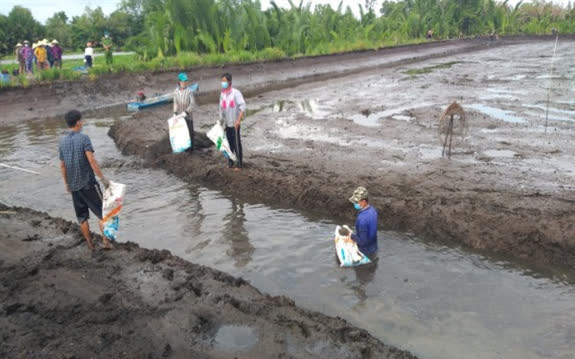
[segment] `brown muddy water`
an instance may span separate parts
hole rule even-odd
[[[423,241],[408,234],[388,232],[379,232],[379,260],[373,265],[355,269],[343,269],[337,265],[332,238],[336,223],[328,218],[318,218],[306,213],[243,202],[210,189],[187,183],[162,171],[142,167],[138,159],[121,155],[107,134],[108,128],[118,118],[88,119],[83,131],[91,137],[98,158],[108,178],[126,183],[129,189],[121,221],[121,240],[130,240],[144,247],[166,249],[192,262],[208,265],[246,279],[259,289],[274,295],[282,294],[294,298],[299,305],[331,315],[341,316],[386,342],[410,351],[424,358],[572,358],[575,351],[575,285],[575,275],[567,273],[542,274],[533,268],[501,258],[492,258],[451,246]],[[70,196],[65,191],[60,175],[57,151],[58,137],[65,131],[62,121],[47,120],[29,122],[3,128],[0,137],[0,163],[38,171],[39,175],[0,168],[0,203],[28,207],[70,220],[74,219]],[[230,328],[218,335],[223,346],[241,347],[249,342],[252,334],[244,328]]]

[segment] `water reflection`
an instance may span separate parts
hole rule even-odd
[[[352,268],[355,273],[356,280],[350,287],[353,291],[359,300],[358,304],[363,305],[368,298],[367,289],[368,285],[374,280],[377,270],[379,261],[379,257],[375,256],[377,257],[373,258],[371,263],[362,266],[354,267]]]
[[[244,203],[232,197],[230,198],[231,206],[231,210],[224,218],[223,222],[224,224],[223,237],[225,241],[229,242],[231,248],[226,252],[234,259],[236,267],[245,267],[252,259],[252,255],[255,249],[250,242],[249,234],[245,227],[246,217],[244,210]]]

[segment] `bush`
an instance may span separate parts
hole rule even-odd
[[[197,54],[198,53],[192,52],[182,52],[176,56],[175,61],[180,69],[184,69],[199,65],[203,63],[202,57]]]
[[[266,49],[260,51],[258,54],[258,58],[265,60],[277,60],[281,59],[286,58],[286,55],[284,51],[278,48],[264,48]]]

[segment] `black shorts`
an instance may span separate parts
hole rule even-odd
[[[89,185],[82,189],[77,191],[72,191],[72,195],[73,203],[77,218],[79,223],[82,223],[90,218],[90,210],[100,219],[102,219],[102,193],[98,184],[97,183]]]

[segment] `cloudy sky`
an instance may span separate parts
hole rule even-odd
[[[56,11],[65,11],[69,17],[82,14],[86,6],[94,8],[98,6],[102,7],[104,13],[108,14],[115,10],[120,2],[120,0],[23,0],[2,0],[2,5],[0,9],[0,13],[7,14],[11,10],[13,6],[18,5],[23,6],[30,9],[34,17],[42,22],[53,15]],[[310,2],[313,4],[331,4],[334,8],[339,4],[340,0],[304,0],[304,4]],[[357,13],[357,4],[364,4],[364,0],[343,0],[345,6],[350,6]],[[289,7],[289,0],[276,0],[277,4],[282,7]],[[262,6],[266,8],[269,6],[269,0],[261,0]],[[554,0],[554,3],[567,4],[569,0]],[[377,9],[383,0],[377,0]],[[515,3],[519,0],[511,0],[510,3]],[[299,3],[299,0],[294,0],[294,3]]]

